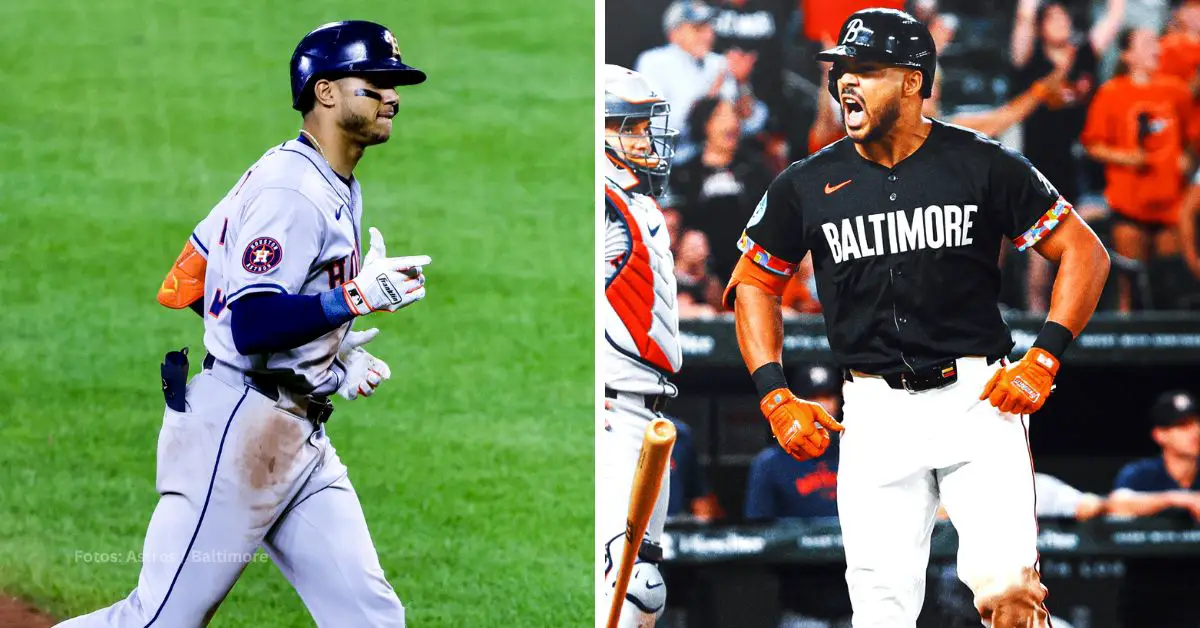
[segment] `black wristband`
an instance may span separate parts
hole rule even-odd
[[[763,365],[753,372],[752,377],[760,399],[764,398],[771,392],[777,389],[787,387],[787,381],[781,364],[776,362],[772,362]]]
[[[1046,351],[1061,361],[1064,352],[1074,339],[1072,332],[1064,326],[1056,322],[1047,320],[1033,345]]]

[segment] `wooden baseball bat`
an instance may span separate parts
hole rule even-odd
[[[607,620],[606,628],[616,628],[638,552],[656,504],[664,475],[667,471],[672,448],[676,439],[676,428],[669,420],[660,417],[652,420],[645,432],[631,490],[622,554]]]

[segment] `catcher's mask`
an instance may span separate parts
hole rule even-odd
[[[670,105],[649,83],[642,75],[619,66],[605,65],[605,150],[608,157],[634,173],[642,181],[639,190],[652,196],[660,195],[664,190],[669,173],[678,131],[668,126]]]

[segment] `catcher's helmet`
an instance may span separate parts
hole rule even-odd
[[[923,73],[922,98],[931,97],[936,66],[936,51],[933,39],[926,26],[910,14],[894,9],[872,8],[856,12],[849,17],[840,30],[837,46],[817,54],[816,59],[820,61],[835,61],[846,58],[856,58],[918,69]],[[829,92],[837,99],[837,81],[841,74],[832,70],[829,79]]]
[[[605,142],[605,150],[608,157],[631,169],[641,176],[645,185],[639,187],[639,191],[655,196],[663,191],[669,173],[678,131],[668,126],[669,103],[650,83],[643,75],[620,66],[608,64],[604,66],[605,99],[605,117],[606,125],[612,121],[620,122],[619,147]],[[639,137],[630,132],[634,124],[649,119],[648,136],[649,142],[648,151],[638,152],[625,149],[626,138]]]
[[[415,85],[426,81],[426,73],[403,63],[395,36],[384,26],[368,21],[354,20],[325,24],[308,33],[297,46],[290,60],[291,87],[294,109],[304,111],[304,102],[314,82],[320,78],[353,75],[365,75],[381,86]]]

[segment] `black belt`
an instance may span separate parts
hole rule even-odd
[[[883,379],[892,389],[906,390],[913,393],[940,388],[952,384],[957,381],[957,371],[956,360],[951,360],[920,368],[912,372],[904,372],[886,375],[873,375],[857,372],[857,377]],[[849,369],[843,369],[844,381],[852,382],[856,376],[856,372]]]
[[[625,393],[623,394],[638,396],[642,397],[644,407],[651,412],[658,413],[665,409],[669,397],[663,394],[653,395],[643,395],[635,393]],[[605,398],[617,399],[619,392],[607,386],[605,386]]]
[[[304,403],[304,417],[318,425],[327,421],[335,408],[327,396],[309,395],[302,396]],[[265,376],[251,373],[247,373],[251,387],[274,401],[279,402],[279,384]],[[215,363],[215,357],[208,353],[203,361],[203,369],[211,369]]]

